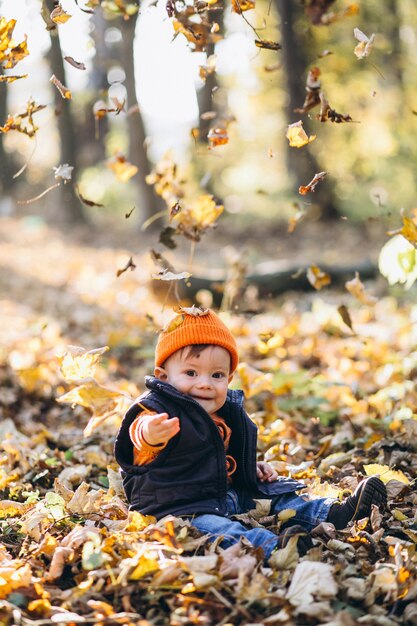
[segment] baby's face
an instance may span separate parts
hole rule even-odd
[[[156,368],[155,374],[158,378],[167,382],[183,393],[190,396],[200,404],[206,411],[210,415],[214,414],[222,407],[226,400],[228,385],[232,378],[230,374],[230,355],[228,351],[220,346],[210,345],[195,356],[189,354],[189,350],[181,350],[176,352],[167,359],[163,368]]]

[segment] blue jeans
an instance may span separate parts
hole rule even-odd
[[[226,548],[238,542],[241,537],[245,537],[253,546],[262,548],[265,555],[265,560],[268,560],[277,543],[277,535],[266,528],[248,528],[238,521],[234,521],[229,517],[234,515],[244,513],[256,506],[254,500],[243,491],[239,492],[230,488],[227,493],[227,511],[226,516],[222,516],[210,514],[197,515],[192,520],[192,525],[201,532],[211,534],[213,538],[222,537],[221,546]],[[329,509],[336,500],[332,498],[319,498],[310,500],[305,496],[299,496],[294,493],[287,493],[273,498],[271,502],[271,513],[278,513],[285,509],[294,509],[297,514],[286,523],[286,526],[300,524],[308,531],[327,519]]]

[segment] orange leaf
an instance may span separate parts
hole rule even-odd
[[[113,171],[119,181],[123,182],[127,182],[131,178],[138,172],[138,168],[134,165],[128,162],[126,158],[122,155],[118,155],[112,160],[107,162],[107,166]]]

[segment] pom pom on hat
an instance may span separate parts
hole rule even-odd
[[[230,374],[235,371],[239,361],[236,340],[230,331],[215,313],[207,309],[203,310],[193,306],[193,307],[180,309],[180,313],[173,318],[166,328],[160,333],[155,353],[155,365],[160,368],[168,358],[176,351],[187,346],[198,344],[212,344],[220,346],[224,348],[230,353],[231,359],[231,367]]]

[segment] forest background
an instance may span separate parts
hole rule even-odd
[[[416,40],[417,9],[412,1],[246,0],[223,4],[210,1],[137,3],[126,0],[1,0],[0,5],[0,397],[2,453],[0,461],[2,548],[0,555],[0,614],[4,624],[85,623],[204,624],[416,624],[417,616],[415,481],[416,394],[413,385],[417,370],[414,291],[416,272]],[[152,371],[155,336],[177,305],[217,306],[237,337],[242,360],[233,384],[244,389],[250,413],[260,429],[260,452],[281,474],[305,479],[309,494],[342,497],[366,474],[379,473],[388,486],[389,508],[339,534],[327,526],[316,531],[314,549],[301,561],[291,543],[277,572],[263,567],[261,556],[245,545],[226,554],[176,519],[160,523],[128,512],[111,448],[123,410],[143,391],[143,375]],[[262,501],[244,523],[269,525],[278,531],[285,518],[272,519]]]

